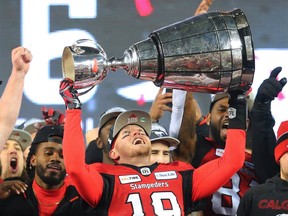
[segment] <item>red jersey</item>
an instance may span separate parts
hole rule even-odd
[[[160,164],[156,163],[150,166],[139,167],[128,165],[111,165],[98,163],[91,165],[91,169],[95,169],[100,173],[105,180],[104,187],[105,192],[102,196],[103,199],[99,207],[103,209],[107,209],[108,215],[184,215],[184,211],[189,211],[189,208],[193,209],[194,203],[191,203],[192,195],[192,178],[193,168],[190,164],[176,162],[169,164]],[[187,205],[185,210],[183,204],[186,198]],[[193,204],[189,207],[188,207],[189,203]],[[185,187],[181,186],[185,183]]]
[[[236,212],[241,199],[246,191],[251,187],[259,184],[256,176],[256,172],[254,168],[254,164],[252,163],[251,154],[246,152],[245,155],[245,160],[242,168],[237,171],[228,181],[213,194],[207,198],[207,206],[204,212],[204,216],[215,215],[236,215]],[[202,137],[202,138],[199,137],[197,145],[201,150],[196,151],[195,158],[193,158],[192,164],[196,167],[201,166],[212,160],[216,159],[222,156],[224,152],[224,149],[211,140],[207,138]]]
[[[204,165],[197,169],[195,169],[189,164],[182,162],[175,162],[167,164],[160,164],[156,163],[149,166],[138,167],[131,165],[116,165],[102,164],[98,163],[89,165],[85,164],[85,147],[84,138],[81,127],[81,110],[67,110],[63,142],[63,151],[66,170],[80,195],[92,206],[99,210],[98,215],[184,215],[193,209],[196,201],[205,197],[213,193],[226,182],[242,166],[244,159],[245,139],[245,131],[237,129],[228,129],[227,136],[228,143],[223,156]],[[237,145],[233,146],[229,144],[234,137],[237,137]]]

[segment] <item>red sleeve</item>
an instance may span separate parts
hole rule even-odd
[[[195,201],[208,196],[214,193],[232,177],[243,165],[245,157],[246,131],[238,129],[228,129],[227,134],[226,145],[225,150],[223,156],[217,159],[211,161],[201,166],[195,170],[193,175],[192,196],[192,200]]]
[[[93,169],[89,168],[89,165],[85,164],[85,144],[81,126],[81,110],[74,109],[76,110],[66,110],[66,120],[64,130],[63,147],[64,163],[65,161],[66,170],[77,190],[81,196],[86,202],[95,207],[101,198],[103,190],[103,178],[95,168]]]

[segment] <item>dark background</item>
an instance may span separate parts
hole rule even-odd
[[[68,4],[69,0],[65,1],[44,0],[0,0],[0,68],[1,74],[0,79],[4,81],[0,88],[2,94],[11,70],[11,50],[20,45],[28,47],[34,55],[33,66],[26,79],[25,88],[30,87],[41,99],[41,103],[35,103],[29,99],[25,93],[18,124],[32,117],[41,118],[41,106],[51,107],[64,112],[64,106],[60,98],[58,103],[52,104],[42,102],[43,98],[54,97],[59,97],[58,92],[57,86],[44,85],[49,80],[44,76],[34,76],[33,73],[41,74],[46,66],[36,62],[48,58],[47,54],[56,55],[47,66],[50,78],[62,80],[61,59],[61,53],[64,47],[72,44],[74,38],[82,39],[73,33],[69,36],[47,40],[41,34],[42,25],[48,25],[48,33],[55,33],[72,29],[79,29],[90,33],[104,49],[108,57],[121,57],[124,51],[137,42],[147,38],[152,31],[192,16],[201,1],[191,0],[99,0],[80,0],[74,10],[78,10],[85,14],[85,10],[89,10],[82,4],[96,3],[94,8],[88,8],[95,11],[97,15],[93,18],[70,18]],[[288,0],[215,0],[209,11],[229,11],[239,7],[245,12],[252,32],[255,50],[270,49],[284,51],[288,48],[287,12]],[[103,82],[99,84],[92,97],[83,104],[83,125],[84,131],[96,126],[100,115],[106,110],[114,106],[120,106],[127,109],[141,109],[149,111],[152,98],[157,94],[157,88],[153,85],[140,85],[147,82],[140,81],[126,75],[124,71],[119,70],[115,72],[110,72]],[[275,55],[271,54],[270,58],[261,65],[256,60],[256,70],[255,75],[259,81],[253,91],[257,92],[257,85],[270,74],[262,71],[263,66],[268,72],[275,66],[279,66]],[[210,99],[210,94],[195,93],[204,114],[208,111],[208,106]],[[168,112],[161,121],[168,130],[169,116]],[[48,22],[43,19],[47,16],[41,11],[45,3],[47,6]],[[28,17],[32,20],[23,26],[23,19]],[[31,38],[28,43],[22,38],[26,36]],[[147,14],[142,15],[143,9],[148,8]],[[288,67],[284,60],[283,67]],[[124,90],[124,95],[118,90]],[[55,52],[54,46],[58,47]]]

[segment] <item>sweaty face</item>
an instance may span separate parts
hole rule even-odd
[[[31,164],[36,167],[35,168],[35,179],[41,182],[50,186],[53,186],[61,184],[64,179],[66,175],[66,172],[64,164],[62,148],[62,145],[57,143],[51,142],[45,142],[40,144],[39,145],[39,146],[36,153],[31,159]]]
[[[14,177],[19,177],[21,176],[24,169],[24,158],[22,149],[19,143],[13,140],[7,140],[6,144],[4,145],[3,149],[0,154],[1,164],[1,178],[4,179]]]
[[[124,159],[127,163],[131,158],[144,157],[150,156],[151,150],[151,144],[150,139],[145,132],[143,128],[137,125],[128,125],[121,129],[115,141],[114,148],[116,151],[119,157],[123,162]]]
[[[209,121],[210,127],[210,133],[212,137],[213,140],[218,144],[222,146],[224,146],[226,141],[228,125],[229,125],[228,112],[229,105],[228,104],[228,96],[227,98],[223,98],[217,101],[212,108],[210,114],[210,123]]]
[[[151,146],[152,152],[151,150],[151,155],[150,162],[153,163],[157,162],[160,163],[169,163],[171,158],[171,154],[169,148],[169,144],[163,141],[159,140],[155,141],[153,141]]]

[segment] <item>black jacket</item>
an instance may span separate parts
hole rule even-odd
[[[275,121],[271,113],[270,104],[266,104],[264,105],[260,104],[255,101],[253,107],[251,111],[250,122],[250,129],[247,133],[247,137],[248,136],[252,137],[252,160],[254,164],[258,179],[260,183],[264,183],[268,178],[271,178],[276,175],[279,171],[280,167],[276,162],[274,156],[274,149],[276,145],[276,137],[273,128],[275,124]],[[248,133],[253,134],[250,136]]]
[[[4,200],[0,200],[0,216],[38,216],[38,203],[32,189],[32,185],[31,183],[25,193],[25,195],[23,194],[18,195],[14,195]],[[88,206],[88,205],[80,196],[76,190],[74,186],[68,186],[66,190],[65,196],[62,201],[58,205],[56,210],[53,214],[53,216],[90,216],[94,215],[92,208]]]
[[[272,178],[267,180],[265,184],[258,185],[253,187],[249,190],[246,193],[242,198],[238,207],[237,216],[262,216],[287,215],[288,211],[287,204],[288,206],[288,182],[282,179],[277,175]]]

